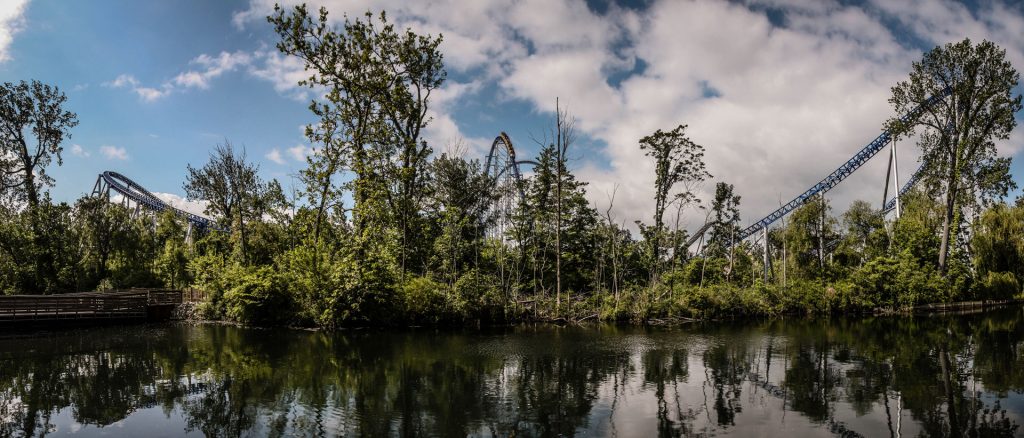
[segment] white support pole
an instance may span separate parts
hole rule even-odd
[[[898,162],[896,145],[896,141],[894,139],[891,145],[892,162],[893,168],[892,168],[894,179],[893,178],[894,189],[894,193],[896,201],[895,208],[895,215],[896,219],[900,218],[902,210],[900,196],[900,189],[898,171]]]
[[[766,225],[763,229],[763,254],[764,276],[764,284],[768,284],[769,268],[768,240],[768,228]]]

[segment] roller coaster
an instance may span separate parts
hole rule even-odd
[[[103,197],[109,201],[113,192],[122,196],[121,201],[122,205],[130,209],[134,203],[134,213],[138,214],[144,209],[150,212],[160,213],[166,211],[172,211],[176,215],[185,219],[191,227],[195,227],[202,230],[211,229],[221,230],[212,219],[191,213],[174,207],[161,200],[152,193],[136,182],[120,173],[112,171],[104,171],[98,175],[96,182],[93,188],[92,195],[98,197]]]
[[[486,171],[495,183],[496,201],[491,210],[499,219],[491,234],[500,236],[504,231],[506,222],[515,201],[523,201],[525,196],[521,182],[522,176],[519,164],[537,164],[528,160],[517,160],[512,142],[503,131],[493,142],[486,160]],[[741,242],[761,231],[766,231],[769,226],[817,196],[823,195],[848,177],[895,140],[895,135],[887,129],[879,135],[838,168],[810,188],[776,210],[743,229],[737,235],[735,241]],[[920,179],[927,164],[922,164],[906,183],[900,188],[893,198],[888,198],[889,177],[895,173],[896,165],[896,154],[894,145],[890,161],[883,201],[882,212],[886,214],[894,210],[899,214],[899,199],[915,186]],[[952,90],[948,88],[943,91],[930,97],[911,111],[901,116],[899,121],[908,122],[917,118],[925,110],[948,97]],[[689,238],[684,247],[689,247],[715,225],[714,221],[705,224]],[[899,185],[898,174],[894,184]]]
[[[492,237],[504,240],[515,210],[526,198],[521,165],[538,165],[535,161],[518,159],[511,138],[503,131],[493,141],[486,158],[484,171],[492,183],[492,198],[486,215],[490,218],[487,234]],[[772,224],[817,196],[825,194],[856,171],[885,147],[894,141],[894,134],[885,129],[880,135],[866,145],[851,158],[816,184],[776,210],[740,231],[734,240],[739,243],[760,231],[765,231]],[[112,191],[122,195],[122,203],[128,208],[133,202],[137,213],[143,209],[154,212],[172,211],[178,216],[187,220],[190,225],[202,229],[219,229],[213,220],[170,206],[130,178],[113,171],[106,171],[98,175],[93,191],[93,196],[103,196],[109,200]],[[899,198],[911,189],[920,179],[926,164],[923,164],[900,189],[892,199],[888,199],[888,175],[886,183],[886,192],[883,196],[883,214],[895,209],[899,215]],[[907,122],[916,118],[925,110],[948,96],[952,90],[948,89],[931,97],[914,109],[900,117],[900,121]],[[713,226],[712,222],[703,225],[684,245],[688,248]],[[890,159],[890,174],[894,173],[896,155],[894,149]],[[894,184],[899,185],[898,178]]]
[[[488,234],[492,237],[504,240],[513,214],[519,203],[525,201],[525,192],[520,165],[538,165],[535,161],[517,159],[515,148],[510,138],[505,132],[501,132],[493,141],[485,162],[485,171],[492,184],[492,202],[487,216],[493,221],[493,226],[488,227]]]

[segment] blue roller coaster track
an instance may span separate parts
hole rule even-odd
[[[756,222],[741,231],[736,240],[741,241],[762,230],[807,202],[814,196],[826,193],[848,177],[874,156],[893,140],[893,134],[886,129],[879,136],[864,147],[849,160],[816,184],[795,198]],[[947,89],[931,97],[916,108],[908,113],[901,116],[899,120],[906,122],[915,119],[926,109],[950,95],[951,90]],[[904,186],[900,191],[900,196],[910,189],[920,178],[921,170],[919,169]],[[886,205],[887,212],[895,207],[895,198],[890,202],[893,206]]]
[[[123,196],[123,203],[134,202],[137,208],[144,208],[150,211],[158,213],[170,210],[176,215],[185,219],[193,226],[202,229],[212,229],[223,230],[211,219],[201,216],[170,206],[136,182],[120,173],[112,171],[104,171],[98,176],[92,192],[94,196],[103,196],[109,201],[111,192],[115,192]]]

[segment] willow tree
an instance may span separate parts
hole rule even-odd
[[[996,197],[1004,196],[1014,184],[1009,175],[1010,158],[997,157],[996,141],[1006,140],[1016,125],[1015,114],[1022,108],[1021,97],[1013,92],[1019,81],[1019,74],[1006,59],[1005,50],[988,40],[975,45],[968,39],[938,47],[926,53],[921,60],[913,63],[909,79],[893,86],[890,101],[898,114],[907,113],[922,105],[932,96],[949,96],[925,106],[919,116],[906,121],[894,118],[887,121],[887,127],[900,136],[910,135],[916,131],[920,133],[919,145],[926,166],[923,182],[943,190],[945,207],[938,260],[939,271],[946,272],[951,240],[957,236],[965,207],[977,212],[979,204],[986,204]]]

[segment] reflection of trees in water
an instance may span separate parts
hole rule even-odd
[[[689,436],[694,433],[692,424],[697,414],[693,409],[684,409],[684,404],[681,398],[679,383],[686,380],[689,374],[688,351],[681,349],[652,349],[642,353],[641,358],[643,369],[643,385],[654,386],[657,403],[657,427],[660,437]],[[670,384],[672,393],[670,401],[667,389]]]
[[[728,426],[735,425],[735,416],[743,410],[740,398],[742,391],[742,386],[752,365],[753,352],[749,351],[746,346],[735,342],[727,343],[720,343],[711,347],[704,352],[703,361],[711,385],[714,390],[714,408],[717,424],[721,426]]]
[[[603,341],[618,335],[581,330],[528,330],[488,337],[367,332],[341,334],[244,330],[221,326],[106,329],[22,341],[0,340],[0,436],[39,435],[53,429],[52,415],[68,407],[75,421],[102,427],[120,420],[141,408],[160,407],[167,416],[178,408],[187,429],[211,436],[453,435],[556,436],[615,427],[614,418],[623,401],[639,392],[653,397],[659,436],[688,436],[705,414],[712,428],[730,428],[743,422],[744,403],[744,389],[756,384],[786,409],[798,412],[837,435],[899,434],[899,419],[913,418],[922,435],[1012,436],[1020,429],[1000,403],[982,400],[982,390],[1000,396],[1024,390],[1024,360],[1020,351],[1024,330],[1020,309],[981,316],[942,318],[880,318],[857,321],[777,322],[756,326],[711,326],[687,334],[659,333],[643,339],[653,343],[643,348]],[[890,430],[854,431],[836,418],[845,415],[882,415]],[[693,335],[708,347],[699,352],[701,370],[689,366],[690,347],[668,347],[664,341]],[[704,375],[707,404],[687,404],[702,394],[685,394],[691,374]],[[30,342],[33,352],[21,353]]]

